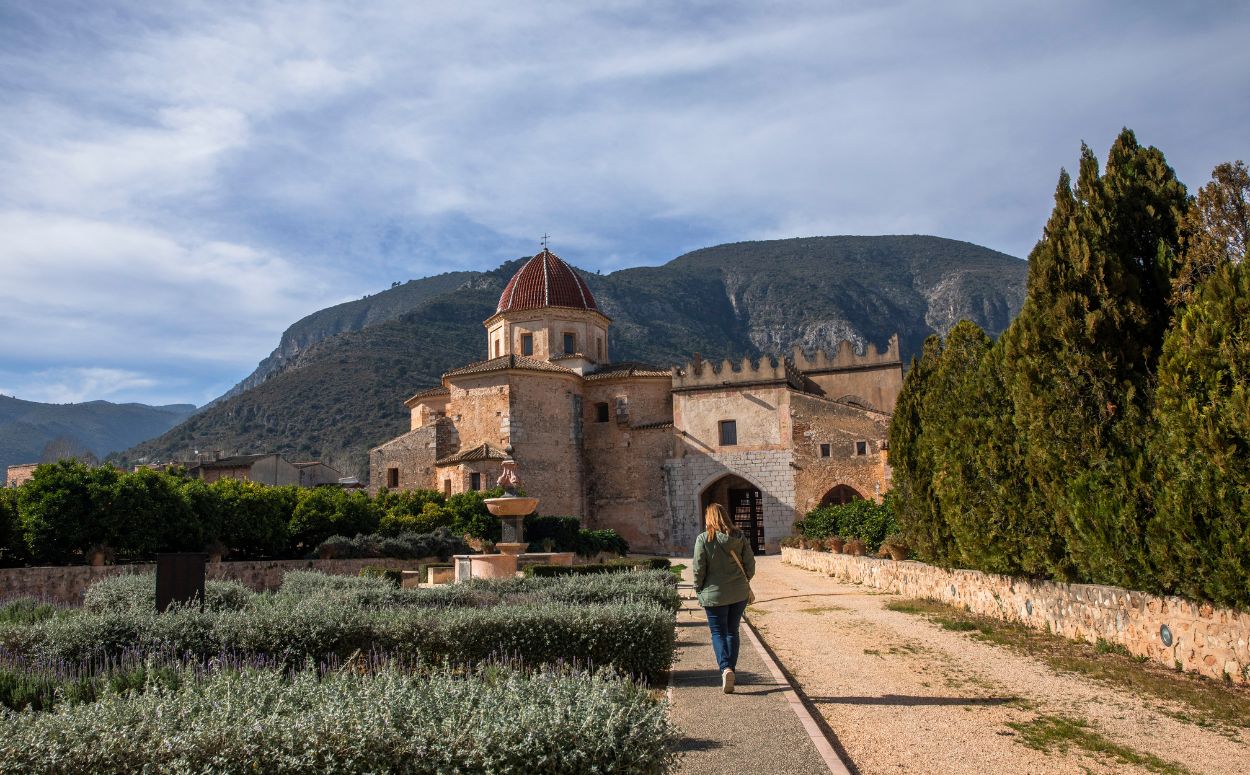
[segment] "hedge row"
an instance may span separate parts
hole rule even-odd
[[[670,668],[673,642],[673,612],[650,603],[636,602],[590,605],[548,601],[541,605],[500,605],[488,608],[426,608],[370,609],[334,599],[292,600],[276,597],[255,601],[245,610],[214,613],[185,609],[158,614],[133,610],[61,617],[26,626],[0,625],[0,647],[15,655],[74,663],[97,662],[131,652],[188,655],[207,660],[222,654],[262,655],[288,665],[376,650],[430,661],[468,664],[500,658],[516,658],[527,664],[575,663],[587,666],[611,666],[632,674],[654,677]]]
[[[803,519],[794,524],[797,534],[810,539],[823,539],[837,537],[849,540],[858,539],[871,551],[876,551],[887,539],[899,532],[895,516],[893,496],[888,495],[880,505],[874,501],[863,499],[842,505],[819,507],[808,512]]]
[[[541,604],[547,602],[597,605],[624,602],[647,602],[675,611],[679,606],[674,577],[666,572],[613,573],[610,578],[566,578],[478,579],[458,584],[429,588],[401,589],[389,578],[370,573],[355,577],[330,575],[313,571],[289,571],[276,595],[258,594],[232,581],[206,581],[207,610],[211,611],[242,610],[253,604],[266,605],[272,597],[303,603],[313,600],[332,600],[363,608],[484,608],[499,605]],[[154,610],[155,578],[153,574],[131,574],[106,578],[90,586],[85,594],[84,610],[95,613]],[[74,612],[26,600],[0,607],[0,622],[32,623],[63,614],[72,616]],[[653,567],[667,562],[667,558],[651,558],[643,562]],[[637,566],[619,565],[614,569],[627,570]]]
[[[617,573],[647,569],[654,570],[667,570],[671,565],[669,558],[656,557],[652,558],[622,558],[602,563],[593,563],[577,565],[543,564],[534,564],[523,567],[524,577],[537,577],[550,578],[566,576],[593,575],[607,573]]]
[[[379,534],[388,539],[407,533],[425,534],[444,527],[452,534],[499,540],[500,524],[487,510],[482,500],[492,493],[469,492],[447,497],[433,491],[382,492],[376,497],[335,487],[304,488],[268,486],[227,478],[210,484],[173,473],[142,469],[131,474],[108,467],[91,467],[69,460],[37,467],[30,479],[14,490],[0,490],[0,562],[81,562],[95,548],[106,547],[122,559],[148,558],[161,551],[200,551],[216,544],[238,558],[303,556],[333,535]]]
[[[582,529],[578,517],[529,515],[524,520],[524,528],[531,552],[553,551],[560,552],[574,552],[587,558],[601,552],[623,556],[629,553],[629,546],[625,539],[611,529],[601,530]]]
[[[436,557],[445,560],[456,554],[467,554],[472,551],[463,538],[444,526],[435,528],[432,533],[420,533],[404,532],[393,536],[377,533],[368,535],[358,534],[353,538],[340,535],[331,536],[316,547],[315,554],[324,559],[388,558],[405,559],[417,559]]]
[[[293,571],[277,594],[255,594],[225,581],[218,592],[218,610],[178,609],[159,614],[154,612],[154,576],[138,575],[109,578],[87,590],[87,609],[27,623],[0,624],[0,648],[8,655],[72,664],[99,663],[133,653],[176,655],[208,659],[223,654],[264,656],[294,666],[306,659],[344,658],[356,652],[375,650],[437,662],[472,663],[496,657],[517,658],[529,664],[576,661],[583,664],[610,665],[627,672],[654,677],[671,664],[673,613],[679,604],[673,583],[662,572],[619,574],[589,584],[580,579],[480,581],[446,588],[399,590],[384,578],[331,576]]]
[[[425,675],[386,670],[368,675],[345,671],[323,675],[307,670],[290,678],[262,669],[185,675],[176,689],[155,685],[140,693],[109,693],[91,705],[63,705],[48,713],[0,715],[0,772],[66,772],[127,773],[141,771],[247,773],[443,773],[447,772],[664,773],[675,765],[678,731],[645,688],[631,682],[595,676],[546,672],[524,674],[501,668],[485,668],[465,678],[448,673]]]

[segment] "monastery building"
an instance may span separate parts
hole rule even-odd
[[[510,454],[519,463],[526,493],[540,498],[540,514],[580,516],[584,527],[616,529],[637,552],[688,553],[702,527],[702,510],[709,502],[722,502],[759,551],[774,552],[794,521],[815,506],[864,498],[880,499],[890,480],[885,441],[889,419],[903,381],[896,336],[882,353],[870,344],[861,356],[844,340],[833,355],[822,352],[713,364],[696,357],[684,366],[665,369],[641,363],[610,361],[609,319],[599,311],[587,283],[562,260],[544,248],[515,274],[501,294],[496,313],[485,321],[489,359],[448,371],[439,385],[410,397],[411,431],[370,451],[371,489],[436,489],[448,494],[491,488],[502,470],[499,463]]]

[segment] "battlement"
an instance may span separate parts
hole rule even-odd
[[[764,356],[758,359],[744,357],[738,365],[727,359],[722,360],[719,365],[703,360],[697,353],[693,360],[682,367],[672,367],[673,390],[720,387],[729,385],[762,384],[772,383],[787,384],[795,389],[802,389],[803,376],[788,359],[783,357]]]
[[[800,347],[794,348],[792,360],[795,366],[804,374],[834,372],[844,370],[855,370],[877,366],[901,365],[898,336],[896,333],[890,339],[884,351],[879,350],[871,343],[867,344],[863,355],[857,354],[851,342],[847,340],[841,341],[836,352],[832,355],[823,350],[817,350],[811,357]]]

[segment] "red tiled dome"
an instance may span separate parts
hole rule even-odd
[[[586,283],[572,268],[557,256],[545,249],[521,267],[503,290],[497,308],[497,312],[534,309],[551,306],[576,308],[598,311],[597,305]]]

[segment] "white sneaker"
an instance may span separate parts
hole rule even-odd
[[[730,668],[727,668],[722,671],[722,688],[724,693],[729,694],[733,693],[735,684],[735,674],[734,670]]]

